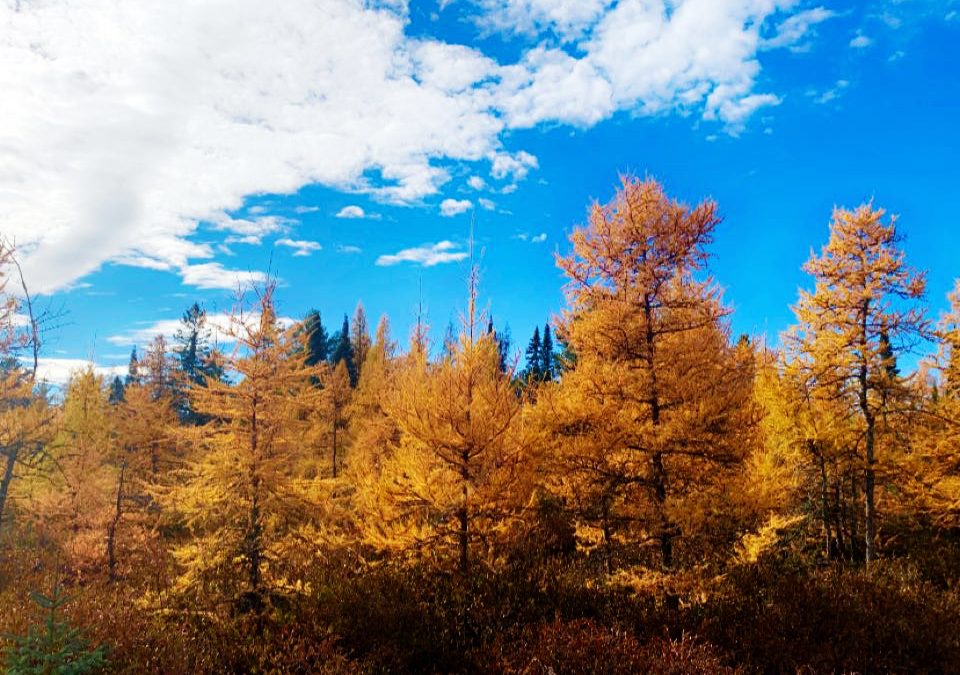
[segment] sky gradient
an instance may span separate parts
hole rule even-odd
[[[713,197],[722,216],[709,266],[734,310],[733,329],[773,339],[790,324],[798,287],[810,283],[799,267],[826,239],[831,209],[871,201],[899,216],[909,263],[929,271],[929,301],[935,317],[960,271],[960,226],[956,221],[960,148],[960,4],[954,0],[878,0],[856,3],[755,0],[482,0],[365,2],[346,0],[208,3],[5,1],[0,10],[0,232],[17,242],[31,288],[68,317],[45,344],[45,374],[56,381],[83,360],[123,368],[133,344],[144,346],[155,332],[171,332],[185,307],[198,300],[213,314],[230,311],[235,285],[272,274],[280,280],[280,314],[296,318],[317,307],[331,330],[362,300],[372,321],[388,313],[397,339],[405,341],[421,297],[436,341],[465,304],[466,244],[473,215],[484,302],[499,328],[508,323],[517,348],[563,305],[562,276],[553,263],[593,200],[609,201],[621,171],[658,178],[671,195],[690,203]]]

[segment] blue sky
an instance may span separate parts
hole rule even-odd
[[[899,215],[909,262],[929,272],[929,300],[935,316],[959,273],[960,225],[955,221],[960,150],[956,125],[960,103],[960,5],[952,0],[878,0],[856,3],[755,0],[456,0],[445,2],[296,1],[275,9],[262,3],[172,3],[52,2],[5,3],[0,9],[0,231],[18,242],[30,284],[69,315],[45,346],[48,375],[55,379],[85,358],[107,367],[125,363],[131,347],[171,328],[187,304],[200,300],[212,314],[230,310],[235,283],[271,273],[280,278],[280,312],[296,319],[315,306],[331,329],[362,300],[372,320],[388,313],[397,338],[405,341],[421,294],[436,341],[465,304],[466,240],[473,214],[482,275],[482,297],[499,328],[508,323],[517,348],[564,303],[554,258],[593,200],[608,201],[621,171],[657,177],[672,195],[689,202],[712,196],[723,214],[710,267],[734,308],[734,331],[775,336],[790,324],[805,259],[825,241],[831,208],[869,201]]]

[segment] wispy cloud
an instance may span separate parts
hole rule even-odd
[[[182,326],[180,318],[172,318],[150,322],[123,332],[108,336],[106,341],[111,344],[119,346],[145,346],[161,335],[170,340]],[[234,342],[233,329],[239,320],[237,316],[224,312],[206,314],[206,326],[211,330],[214,341],[220,344],[230,344]],[[253,312],[243,316],[245,322],[249,325],[256,325],[260,319],[260,313]],[[287,327],[293,324],[294,320],[288,317],[279,317],[278,322],[282,327]]]
[[[338,245],[336,250],[340,253],[345,254],[357,254],[362,253],[362,248],[354,245]]]
[[[296,240],[288,238],[277,239],[275,243],[276,246],[286,247],[294,249],[294,257],[306,257],[317,251],[322,250],[322,246],[318,242],[306,240]]]
[[[224,268],[221,263],[213,262],[183,266],[180,271],[184,284],[203,289],[235,289],[265,281],[267,277],[265,273],[257,271],[244,271]]]
[[[457,262],[466,258],[468,254],[462,251],[456,251],[459,247],[451,241],[446,240],[433,244],[425,244],[421,246],[401,250],[394,254],[387,254],[379,256],[375,264],[379,266],[390,266],[405,262],[417,264],[425,267],[429,267],[439,264]]]
[[[873,42],[871,38],[863,34],[858,34],[849,43],[850,47],[857,49],[863,49],[869,47]]]

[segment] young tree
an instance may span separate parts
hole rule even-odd
[[[893,384],[890,367],[892,355],[909,348],[929,330],[923,307],[915,303],[924,297],[925,277],[906,265],[904,253],[898,247],[899,239],[894,218],[884,220],[884,210],[863,205],[852,211],[835,209],[830,226],[830,238],[819,255],[814,254],[803,268],[816,279],[814,292],[801,291],[796,311],[799,322],[797,333],[801,348],[815,364],[817,380],[822,384],[832,386],[857,414],[862,432],[862,443],[858,449],[863,465],[865,561],[869,565],[876,557],[876,482],[879,424],[890,411],[889,397]]]
[[[235,351],[224,357],[225,379],[191,391],[194,409],[210,420],[192,431],[194,453],[185,470],[182,483],[170,487],[163,493],[162,504],[176,514],[193,537],[174,548],[173,554],[183,571],[176,588],[199,603],[209,594],[241,610],[259,614],[276,594],[288,592],[302,571],[291,564],[292,551],[298,550],[299,532],[309,523],[315,504],[312,481],[301,473],[313,450],[304,440],[310,427],[310,413],[317,408],[322,392],[312,384],[320,376],[319,367],[307,365],[308,354],[293,332],[281,330],[275,317],[272,285],[258,292],[257,311],[249,314],[237,309],[230,329]]]
[[[405,551],[418,551],[444,562],[452,551],[459,572],[466,575],[474,552],[494,551],[497,535],[526,502],[519,469],[524,460],[524,447],[517,424],[521,406],[511,384],[511,373],[503,373],[494,335],[481,330],[482,322],[476,312],[476,270],[471,271],[469,304],[458,346],[453,355],[435,364],[428,364],[425,350],[413,349],[398,370],[382,407],[397,429],[399,440],[386,459],[377,493],[376,513],[364,520],[367,539],[382,549]]]
[[[742,461],[748,449],[755,415],[751,402],[751,361],[731,345],[723,307],[712,282],[695,279],[706,263],[706,249],[718,220],[713,202],[704,202],[692,209],[668,198],[659,183],[625,177],[612,203],[592,208],[588,225],[572,233],[573,253],[557,260],[569,280],[566,291],[569,306],[559,323],[565,340],[576,353],[575,368],[566,372],[556,388],[548,388],[537,402],[541,420],[556,443],[558,488],[576,504],[583,519],[598,524],[608,570],[612,569],[613,537],[625,537],[629,543],[657,542],[661,568],[669,572],[675,565],[674,545],[684,521],[694,529],[698,524],[688,505],[720,484]]]

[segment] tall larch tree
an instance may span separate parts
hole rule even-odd
[[[816,280],[813,292],[802,291],[796,311],[799,323],[797,332],[800,343],[815,365],[817,380],[823,385],[834,386],[858,416],[863,438],[858,450],[863,469],[864,555],[868,566],[877,556],[876,487],[879,437],[883,420],[891,413],[889,395],[894,384],[889,367],[892,356],[913,346],[929,331],[924,309],[918,302],[924,296],[925,278],[906,264],[894,218],[885,219],[884,211],[865,204],[854,210],[835,209],[830,226],[830,238],[819,254],[813,254],[803,268]]]
[[[301,470],[314,451],[304,440],[322,391],[313,386],[319,367],[306,365],[308,354],[294,331],[280,330],[273,307],[273,285],[258,290],[256,312],[236,311],[230,329],[235,345],[233,352],[224,357],[225,380],[208,382],[207,388],[196,388],[191,393],[194,410],[210,419],[205,425],[193,428],[194,456],[183,473],[183,482],[166,490],[162,500],[192,535],[172,551],[182,571],[176,589],[195,602],[224,601],[241,611],[257,614],[269,605],[271,598],[295,588],[298,571],[291,561],[302,528],[309,527],[314,493],[311,482]]]
[[[608,571],[613,569],[614,538],[634,547],[649,541],[657,544],[661,569],[668,572],[675,567],[675,540],[699,526],[690,503],[718,487],[732,470],[739,467],[748,448],[755,415],[751,403],[752,370],[747,359],[732,347],[718,290],[710,280],[697,280],[707,260],[706,248],[719,221],[714,203],[707,200],[692,209],[669,198],[657,182],[624,177],[612,203],[592,206],[588,224],[572,233],[573,254],[557,260],[569,279],[566,289],[568,307],[559,323],[563,339],[576,354],[575,366],[564,374],[557,387],[547,388],[537,408],[556,446],[558,487],[574,503],[585,522],[596,525]]]
[[[937,332],[939,350],[935,365],[940,374],[939,383],[933,381],[924,393],[923,423],[912,425],[911,453],[903,465],[909,474],[908,493],[911,497],[912,505],[924,518],[926,522],[943,531],[955,530],[960,524],[960,279],[949,296],[950,309],[941,319]]]

